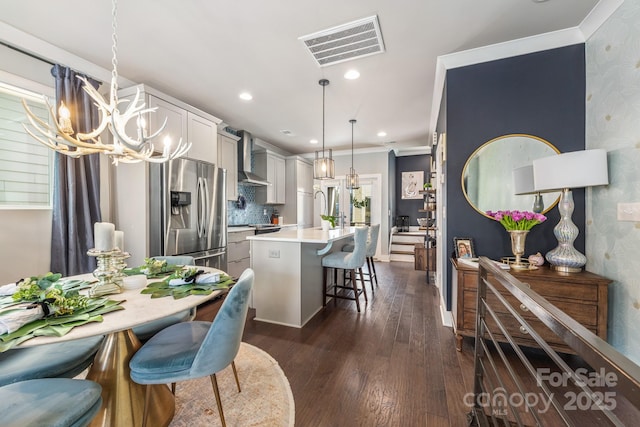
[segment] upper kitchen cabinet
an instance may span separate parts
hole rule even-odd
[[[236,200],[238,196],[238,156],[237,143],[239,137],[226,132],[220,132],[218,135],[218,154],[219,166],[227,170],[226,181],[226,186],[227,200]]]
[[[151,134],[161,128],[166,118],[166,125],[162,132],[154,140],[155,150],[161,150],[167,136],[174,145],[181,139],[192,144],[191,149],[187,152],[186,157],[205,161],[216,164],[218,159],[217,138],[216,139],[217,127],[221,120],[181,101],[144,85],[139,85],[120,90],[118,96],[122,99],[132,100],[139,89],[141,98],[149,108],[156,108],[155,112],[147,114],[146,120],[148,124],[146,131]],[[128,131],[135,135],[136,120],[131,120],[128,125]]]
[[[277,154],[268,151],[262,152],[254,152],[255,172],[258,175],[266,178],[270,185],[256,188],[256,202],[263,204],[285,204],[286,198],[285,193],[286,189],[285,166],[285,159]]]

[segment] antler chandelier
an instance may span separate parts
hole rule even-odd
[[[165,138],[162,152],[158,153],[150,140],[158,136],[166,127],[167,118],[158,130],[149,135],[146,129],[145,114],[155,112],[156,108],[146,108],[146,104],[140,100],[140,93],[138,89],[134,98],[122,113],[118,107],[121,102],[117,96],[118,87],[117,54],[117,0],[112,0],[112,68],[109,98],[108,102],[84,77],[78,76],[84,83],[83,88],[95,103],[99,112],[100,122],[95,129],[87,133],[76,133],[72,128],[69,109],[62,102],[57,114],[47,98],[45,101],[50,114],[54,119],[53,124],[48,123],[35,115],[29,108],[24,99],[22,102],[29,122],[33,130],[24,124],[26,132],[42,144],[62,154],[75,158],[94,153],[102,153],[110,157],[114,164],[122,163],[136,163],[142,161],[161,163],[184,155],[191,147],[191,143],[184,143],[181,138],[173,149],[170,138]],[[136,117],[137,133],[135,138],[128,136],[125,130],[128,122]],[[112,135],[112,143],[104,143],[100,136],[107,127]]]

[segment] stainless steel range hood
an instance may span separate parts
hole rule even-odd
[[[251,162],[251,158],[253,147],[253,138],[250,132],[244,131],[239,132],[240,139],[238,142],[238,182],[242,184],[254,186],[266,186],[271,184],[263,178],[258,176],[252,172]]]

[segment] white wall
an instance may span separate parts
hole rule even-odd
[[[20,210],[0,209],[0,285],[15,281],[24,277],[43,274],[49,271],[50,259],[51,225],[51,213],[50,209],[26,210]],[[51,95],[53,92],[53,78],[50,73],[51,65],[37,60],[0,45],[0,81],[18,85],[24,83],[20,77],[47,86]]]

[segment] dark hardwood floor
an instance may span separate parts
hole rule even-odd
[[[414,270],[413,263],[390,263],[376,262],[380,283],[373,297],[369,289],[369,301],[361,313],[357,312],[353,301],[339,300],[336,305],[332,302],[301,329],[280,326],[254,321],[250,310],[243,340],[266,351],[279,362],[291,385],[295,401],[297,426],[466,426],[469,409],[464,403],[464,395],[472,390],[473,350],[470,340],[465,340],[463,352],[456,352],[452,329],[442,326],[438,305],[439,298],[436,286],[426,284],[426,272]],[[212,320],[219,305],[219,301],[199,308],[197,319]]]

